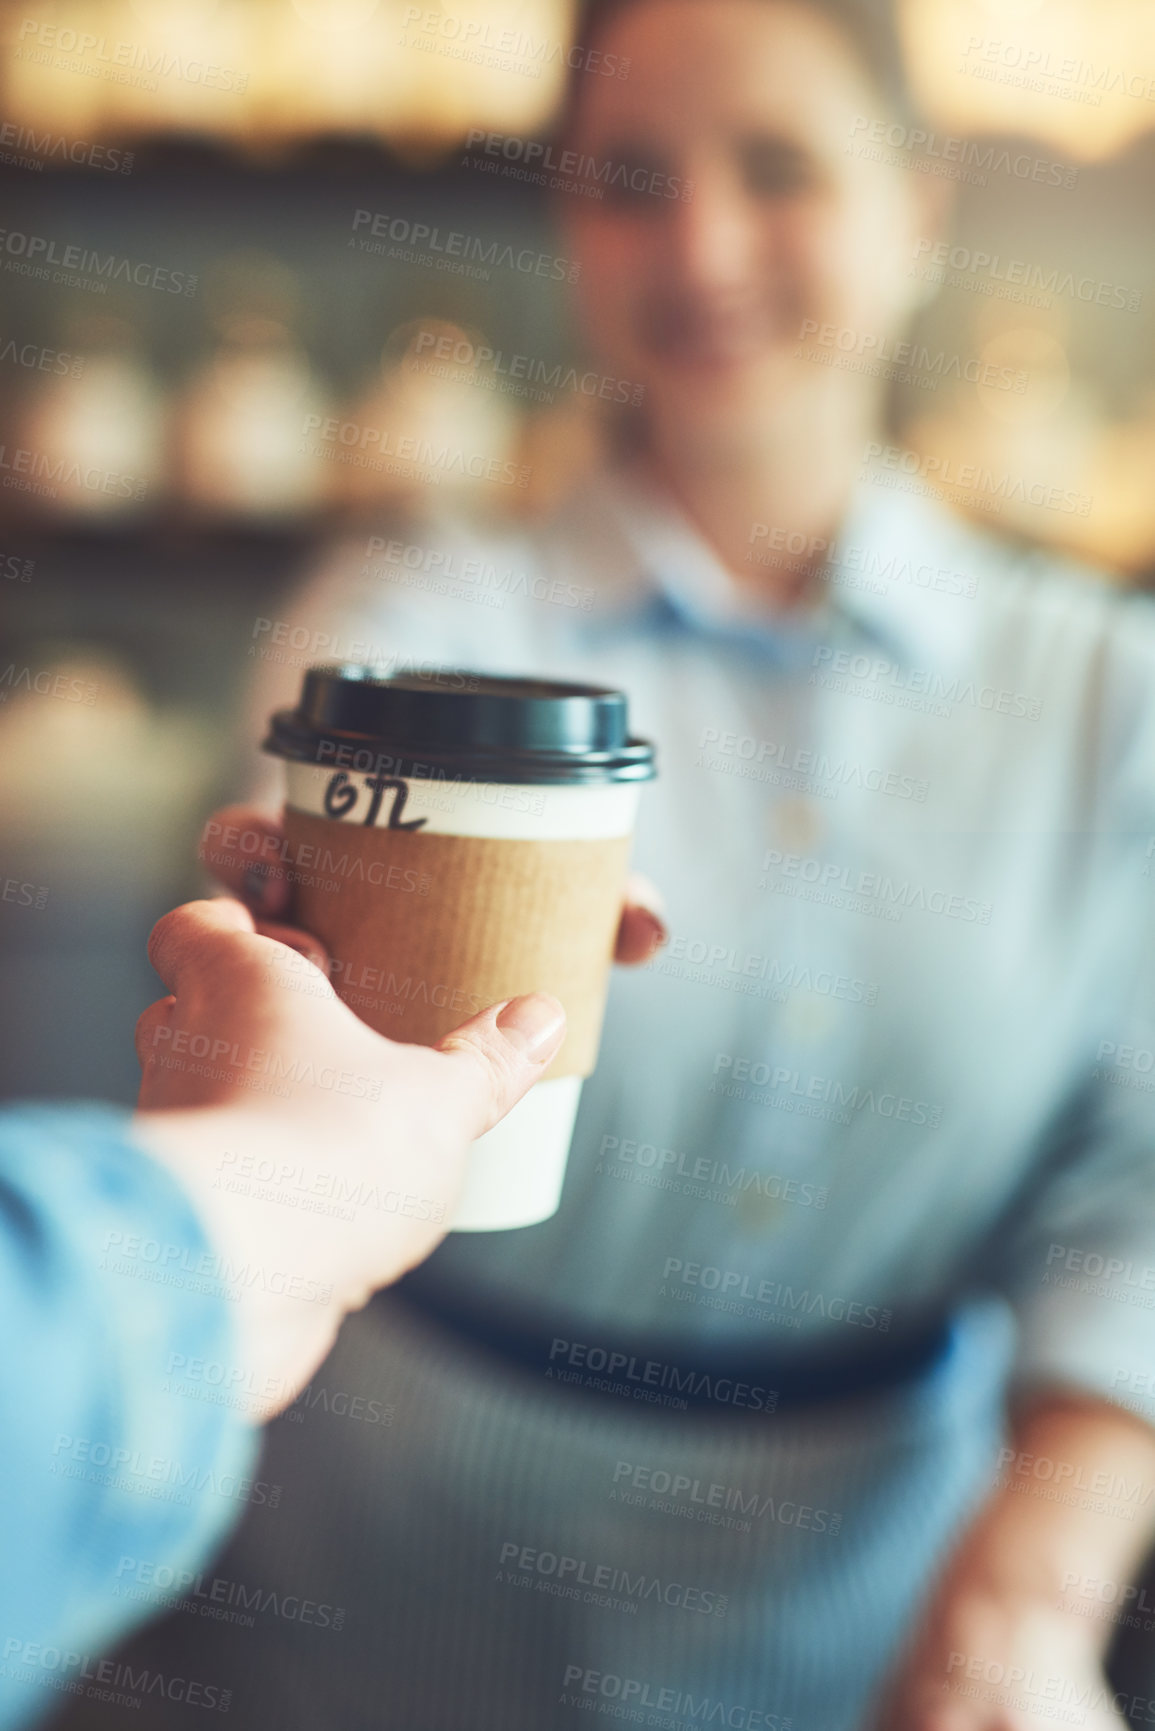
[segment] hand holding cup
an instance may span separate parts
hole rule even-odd
[[[170,993],[142,1014],[135,1035],[143,1076],[134,1134],[144,1148],[171,1169],[197,1208],[222,1268],[276,1270],[281,1279],[240,1283],[234,1292],[239,1388],[262,1419],[288,1404],[324,1357],[344,1316],[423,1259],[443,1237],[462,1188],[468,1149],[538,1082],[565,1036],[562,1005],[541,993],[492,1006],[442,1039],[436,1048],[398,1044],[373,1031],[340,1001],[326,977],[326,955],[307,935],[274,924],[256,928],[251,913],[235,901],[223,898],[179,907],[159,922],[150,939],[149,956]]]

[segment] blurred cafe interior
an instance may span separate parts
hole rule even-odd
[[[240,773],[246,691],[261,644],[336,539],[407,533],[428,512],[517,525],[546,515],[603,463],[618,396],[590,373],[573,313],[548,163],[576,43],[576,0],[0,0],[0,1027],[0,1095],[134,1101],[133,1022],[157,992],[144,944],[154,920],[204,887],[195,847],[207,814],[245,792]],[[842,148],[940,178],[954,198],[949,241],[919,243],[908,270],[921,281],[912,343],[928,362],[891,385],[886,436],[864,451],[862,480],[946,503],[999,535],[1049,548],[1133,589],[1155,588],[1155,0],[873,0],[893,10],[920,116],[913,128],[864,118]],[[388,460],[387,429],[401,427],[434,447],[448,440],[477,459],[429,476]],[[1150,1641],[1125,1638],[1115,1673],[1154,1695]],[[984,387],[987,369],[1020,381],[1013,390]],[[936,366],[934,356],[974,357],[966,369]]]
[[[154,990],[141,943],[154,917],[197,887],[194,840],[205,812],[231,792],[236,720],[255,631],[335,532],[421,508],[406,477],[345,461],[300,431],[332,417],[380,428],[403,402],[407,425],[436,434],[468,424],[470,448],[495,459],[481,475],[443,475],[437,494],[481,515],[542,513],[598,459],[606,405],[594,394],[549,383],[581,360],[561,281],[523,269],[436,270],[367,235],[459,231],[540,255],[552,230],[549,196],[529,175],[525,142],[550,140],[573,22],[568,0],[262,0],[12,0],[0,7],[0,168],[5,236],[0,245],[0,600],[7,679],[0,686],[0,800],[6,813],[1,875],[36,891],[0,904],[3,1094],[133,1098],[136,1067],[127,1030]],[[910,74],[932,132],[923,149],[952,181],[957,207],[950,253],[928,263],[917,341],[1027,372],[1022,392],[985,391],[961,378],[893,390],[891,447],[876,453],[883,483],[942,491],[958,510],[1101,566],[1115,582],[1145,586],[1155,577],[1155,252],[1155,7],[1137,0],[896,0]],[[1034,64],[1092,63],[1137,74],[1057,96],[1010,72]],[[545,357],[540,383],[515,378],[507,356]],[[1042,263],[1042,283],[1016,289],[1015,259]],[[530,473],[524,488],[493,482],[509,463]],[[1014,43],[987,63],[973,43]],[[1081,292],[1091,263],[1102,292]]]

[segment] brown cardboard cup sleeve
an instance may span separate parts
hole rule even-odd
[[[632,838],[533,840],[455,835],[340,824],[287,807],[284,822],[289,859],[311,862],[309,869],[295,872],[294,919],[324,943],[332,959],[332,983],[340,996],[366,1024],[395,1040],[432,1046],[461,1023],[492,1004],[539,989],[556,995],[567,1011],[567,1038],[546,1075],[588,1077],[595,1065]]]

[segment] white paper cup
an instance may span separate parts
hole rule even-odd
[[[581,1092],[582,1076],[558,1076],[538,1083],[501,1123],[474,1144],[453,1229],[464,1231],[508,1230],[540,1223],[557,1211]],[[632,836],[640,793],[637,782],[567,787],[488,783],[453,784],[405,777],[404,821],[422,820],[422,834],[516,841],[610,841]],[[325,801],[335,773],[331,768],[292,762],[287,765],[287,808],[316,819],[327,819]],[[364,824],[372,792],[363,788],[349,814],[360,828],[388,829],[393,800],[383,799],[371,827]],[[332,821],[334,841],[328,864],[336,867],[344,856],[337,845],[346,825]],[[323,877],[326,860],[309,854],[307,863]]]
[[[490,1004],[536,990],[550,991],[567,1007],[567,1036],[545,1076],[503,1121],[474,1145],[454,1230],[508,1230],[540,1223],[558,1208],[583,1078],[594,1068],[641,782],[653,776],[653,749],[627,735],[625,698],[616,691],[454,673],[386,680],[363,668],[310,669],[299,709],[275,715],[266,748],[288,759],[285,831],[296,918],[325,943],[334,962],[334,987],[363,1020],[393,1038],[431,1045]]]

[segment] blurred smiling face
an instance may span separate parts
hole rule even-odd
[[[565,218],[571,246],[582,265],[580,311],[588,341],[617,374],[644,385],[651,418],[724,415],[730,434],[782,394],[830,388],[829,369],[795,355],[805,320],[881,335],[900,327],[911,307],[913,242],[927,230],[918,216],[924,177],[864,160],[846,151],[863,117],[880,117],[883,101],[836,26],[790,0],[637,0],[607,25],[597,46],[631,60],[627,79],[585,79],[567,144],[600,165],[624,165],[640,192],[607,187],[603,198],[567,196]],[[680,182],[688,197],[664,196],[671,182]]]

